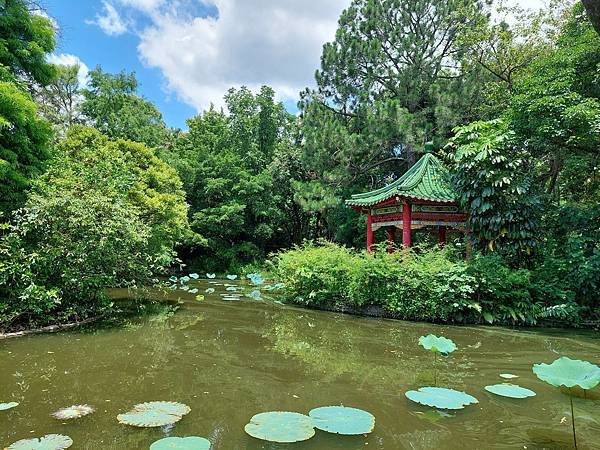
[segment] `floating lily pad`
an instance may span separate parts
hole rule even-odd
[[[432,334],[420,337],[418,342],[422,346],[427,350],[439,353],[445,356],[451,353],[457,349],[457,347],[454,342],[450,339],[443,337],[439,337]]]
[[[195,294],[198,293],[198,289],[196,288],[192,288],[194,289],[189,289],[189,291],[187,291],[191,294]]]
[[[230,291],[236,291],[239,289],[235,286],[229,286],[225,288],[227,289],[225,290]]]
[[[264,280],[261,274],[259,273],[250,273],[252,274],[248,274],[247,277],[253,285],[262,285],[264,282]]]
[[[212,447],[210,441],[202,437],[191,436],[189,437],[170,437],[161,439],[155,442],[150,446],[150,450],[208,450]]]
[[[435,387],[424,387],[414,391],[409,391],[405,393],[405,396],[411,400],[420,404],[441,409],[461,409],[468,405],[478,403],[478,400],[474,397],[464,392],[458,391],[452,389]]]
[[[519,399],[536,396],[536,393],[528,389],[521,387],[517,385],[506,383],[485,386],[485,390],[492,393],[500,396]]]
[[[564,386],[569,388],[577,386],[585,390],[591,389],[600,383],[600,367],[597,366],[587,361],[573,360],[567,357],[562,357],[549,364],[534,364],[533,371],[538,378],[556,387]]]
[[[70,437],[58,434],[49,434],[39,438],[25,439],[17,441],[9,446],[7,450],[61,450],[66,449],[72,446],[73,442]]]
[[[204,301],[205,300],[205,296],[203,295],[196,295],[195,299],[200,302]]]
[[[186,283],[190,281],[190,277],[186,276],[184,276],[179,279],[180,283]]]
[[[196,280],[200,277],[199,276],[197,273],[192,273],[188,275],[190,276],[189,277]]]
[[[60,420],[66,420],[80,418],[87,415],[92,414],[95,410],[95,408],[86,404],[81,405],[75,405],[65,408],[60,409],[52,414],[53,417]]]
[[[176,283],[178,280],[179,279],[175,276],[171,276],[169,279],[169,281],[173,282],[171,283]]]
[[[230,274],[226,276],[226,278],[232,281],[237,279],[239,277],[236,275]]]
[[[327,432],[345,435],[356,435],[367,434],[373,431],[375,424],[375,417],[369,412],[354,408],[341,406],[328,406],[316,408],[310,411],[309,415],[313,420],[314,427]]]
[[[294,412],[285,412],[278,411],[274,412],[267,412],[254,415],[244,429],[250,436],[267,441],[282,443],[289,443],[303,441],[309,439],[314,436],[315,432],[312,419],[306,415]]]
[[[248,294],[248,298],[249,297],[255,300],[260,300],[261,298],[261,292],[258,290],[253,290]]]
[[[206,277],[209,279],[214,279],[216,276],[216,274],[214,273],[206,273]]]
[[[133,410],[123,414],[119,414],[117,418],[120,423],[140,427],[156,427],[173,424],[179,421],[182,417],[190,412],[190,408],[186,405],[175,402],[159,402],[152,402],[142,403],[134,406]]]
[[[215,289],[213,288],[207,288],[205,291],[205,293],[211,294],[215,292]]]
[[[7,403],[0,403],[0,411],[11,409],[19,405],[19,403],[17,402],[9,402]]]
[[[508,379],[512,379],[519,378],[519,376],[517,375],[512,374],[508,373],[503,373],[499,375],[501,378]]]

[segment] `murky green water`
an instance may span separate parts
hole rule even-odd
[[[225,287],[212,285],[218,289],[202,303],[196,302],[192,294],[179,293],[185,303],[175,315],[144,318],[124,328],[34,336],[0,342],[0,401],[19,401],[20,407],[0,413],[0,448],[20,439],[58,432],[73,437],[73,449],[144,449],[167,433],[174,436],[197,435],[208,437],[216,450],[253,449],[345,450],[364,449],[482,449],[567,448],[571,443],[569,397],[537,379],[530,370],[533,362],[550,362],[561,354],[600,363],[600,337],[591,333],[514,331],[491,328],[464,328],[363,318],[299,309],[261,300],[221,301]],[[315,407],[341,404],[368,410],[376,416],[376,430],[367,437],[338,437],[319,432],[308,442],[286,445],[265,443],[246,436],[242,428],[254,413],[275,410],[306,412]],[[464,390],[478,398],[480,403],[440,419],[404,397],[404,391],[432,383],[431,356],[417,345],[418,337],[431,332],[451,337],[460,349],[440,364],[439,385]],[[193,410],[171,430],[131,428],[117,423],[116,415],[129,409],[133,404],[153,400],[169,400],[187,403]],[[574,399],[580,448],[600,448],[600,395],[598,388],[585,399]],[[523,401],[491,396],[482,387],[503,381],[497,375],[505,371],[521,376],[516,382],[537,392],[538,396]],[[97,406],[98,412],[77,421],[62,423],[49,416],[55,409],[83,402]],[[208,283],[196,283],[202,294]]]

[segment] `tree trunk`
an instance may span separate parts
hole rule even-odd
[[[600,34],[600,0],[581,0],[586,10],[589,19],[597,32]]]

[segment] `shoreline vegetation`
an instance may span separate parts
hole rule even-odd
[[[240,274],[263,265],[284,288],[278,300],[311,307],[355,309],[378,308],[404,320],[460,324],[538,325],[547,321],[577,326],[600,319],[600,99],[600,38],[580,0],[559,0],[538,11],[506,6],[501,2],[421,0],[411,2],[355,0],[341,13],[334,40],[325,43],[313,84],[298,94],[297,114],[287,110],[272,87],[232,87],[223,94],[224,108],[210,107],[188,119],[186,129],[169,128],[156,105],[142,95],[134,72],[107,73],[99,66],[90,71],[86,85],[79,84],[79,67],[50,64],[58,43],[57,28],[50,13],[31,0],[0,0],[0,330],[16,331],[54,326],[115,313],[106,289],[151,286],[190,267],[199,272]],[[448,236],[449,245],[440,250],[426,229],[414,229],[414,249],[388,254],[383,247],[372,255],[357,250],[365,247],[366,218],[343,203],[355,194],[378,191],[400,179],[429,151],[442,163],[458,209],[468,217],[469,236]],[[472,248],[472,260],[463,259],[467,244]]]

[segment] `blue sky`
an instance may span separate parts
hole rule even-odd
[[[72,63],[78,60],[89,69],[99,65],[107,72],[134,71],[140,84],[140,93],[157,105],[169,126],[185,127],[185,120],[213,104],[223,106],[223,95],[228,88],[245,85],[256,91],[263,84],[270,85],[289,110],[294,111],[299,91],[313,84],[314,71],[318,68],[322,45],[334,38],[338,16],[351,0],[44,0],[43,5],[59,26],[59,40],[54,62]],[[539,6],[546,0],[515,0],[525,7]]]

